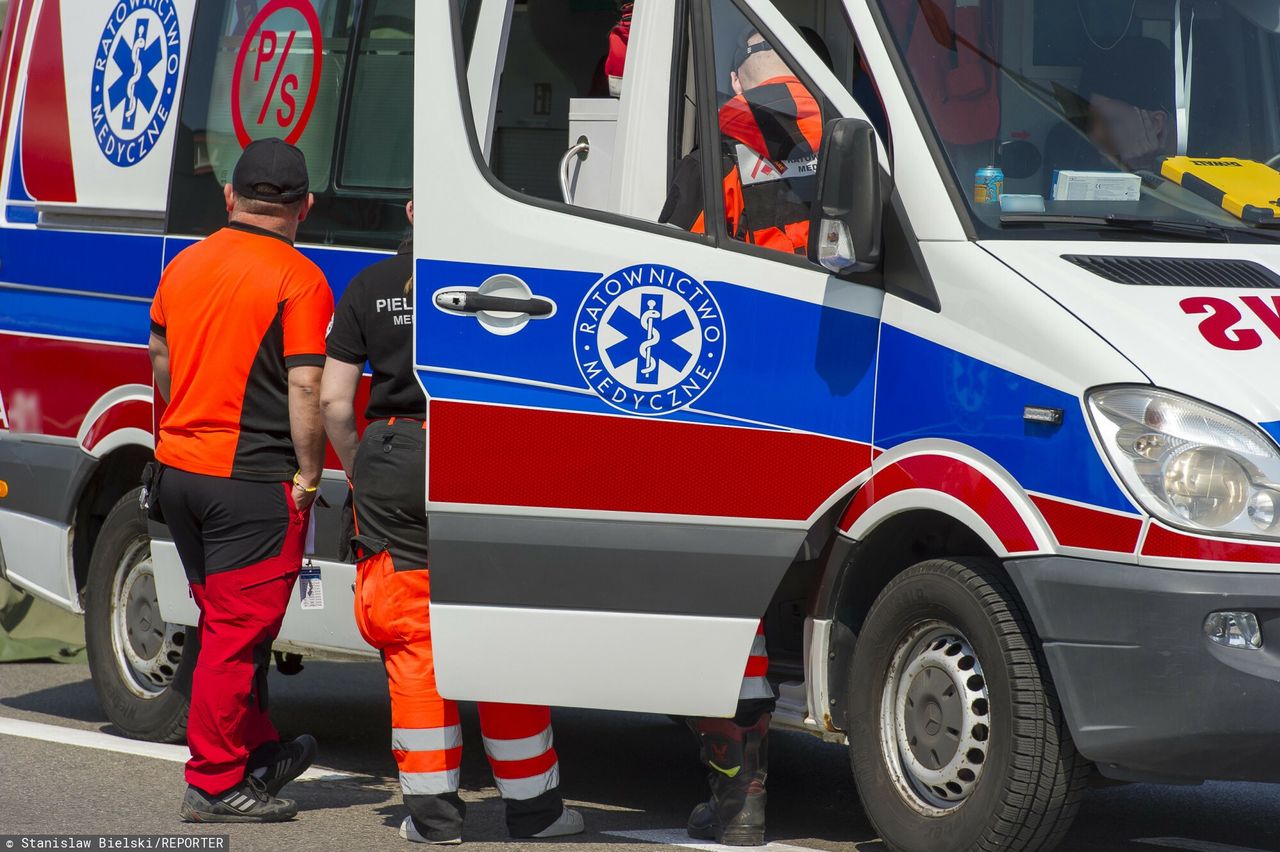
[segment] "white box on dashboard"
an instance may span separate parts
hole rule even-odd
[[[1053,201],[1107,201],[1111,202],[1138,201],[1141,196],[1141,179],[1139,175],[1117,172],[1059,170],[1054,173]]]

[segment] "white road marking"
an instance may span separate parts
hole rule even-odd
[[[1150,838],[1135,839],[1133,842],[1149,845],[1195,852],[1267,852],[1265,850],[1184,838],[1170,837]]]
[[[157,759],[184,764],[191,756],[186,745],[166,744],[133,740],[100,732],[71,728],[24,720],[0,717],[0,735],[8,735]],[[331,781],[355,779],[363,779],[369,777],[338,770],[313,767],[300,774],[298,781]]]
[[[607,836],[613,836],[635,841],[676,846],[700,850],[704,852],[740,852],[741,847],[723,845],[712,842],[691,839],[683,828],[669,829],[612,831],[601,832]],[[772,842],[760,848],[782,852],[816,852],[811,848]]]

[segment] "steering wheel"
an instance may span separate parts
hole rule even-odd
[[[1278,153],[1266,161],[1266,165],[1274,169],[1280,164],[1280,153]]]

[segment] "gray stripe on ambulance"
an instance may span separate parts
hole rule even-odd
[[[747,618],[760,618],[805,539],[805,531],[717,525],[680,524],[459,513],[431,513],[430,522],[432,565],[453,567],[432,571],[432,602],[541,609],[572,609]]]

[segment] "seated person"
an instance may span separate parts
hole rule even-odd
[[[822,135],[822,116],[819,104],[757,30],[747,29],[737,43],[729,76],[735,96],[722,106],[717,119],[721,133],[722,182],[727,231],[734,239],[784,252],[804,255],[807,251],[810,210],[816,182],[817,160]],[[659,220],[698,233],[705,233],[705,214],[702,189],[701,152],[696,148],[680,162]]]
[[[1089,100],[1083,133],[1066,123],[1055,127],[1046,141],[1046,180],[1051,182],[1054,169],[1069,169],[1114,171],[1118,167],[1128,171],[1144,171],[1159,175],[1161,160],[1176,153],[1177,137],[1173,106],[1174,92],[1171,51],[1156,39],[1130,36],[1109,51],[1096,51],[1085,66],[1080,86],[1080,96]]]

